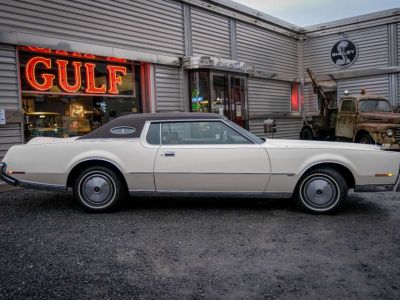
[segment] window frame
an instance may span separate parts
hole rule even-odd
[[[184,119],[180,120],[151,120],[147,121],[148,125],[146,127],[146,131],[144,137],[144,139],[148,145],[153,146],[211,146],[222,146],[220,145],[229,146],[238,146],[259,145],[265,142],[261,140],[259,141],[248,135],[241,132],[222,119]],[[162,124],[167,123],[192,123],[195,122],[211,122],[215,123],[218,122],[223,124],[232,130],[250,143],[243,144],[239,143],[235,144],[226,143],[228,144],[162,144]],[[147,139],[148,134],[150,130],[150,126],[154,124],[159,124],[159,144],[150,144]]]
[[[346,98],[341,101],[340,108],[340,113],[342,113],[353,114],[358,112],[358,109],[357,104],[355,99],[350,98]],[[354,107],[354,110],[343,110],[343,104],[345,101],[349,101],[352,102],[353,105],[351,107],[355,106]]]

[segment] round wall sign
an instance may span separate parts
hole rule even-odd
[[[332,61],[336,66],[343,67],[347,67],[351,65],[357,60],[358,54],[358,49],[355,43],[350,40],[346,39],[343,39],[335,43],[331,50],[330,56]]]

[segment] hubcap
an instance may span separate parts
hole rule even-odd
[[[338,191],[336,186],[333,180],[329,177],[322,175],[315,175],[317,176],[310,177],[303,185],[301,192],[303,200],[310,206],[321,209],[328,207],[337,200],[338,196]]]
[[[94,205],[101,205],[106,203],[112,199],[114,195],[115,191],[113,183],[111,179],[105,174],[97,173],[89,174],[83,181],[81,187],[81,191],[84,198],[89,202]]]

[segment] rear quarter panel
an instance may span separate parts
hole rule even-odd
[[[90,160],[103,160],[113,163],[123,174],[127,182],[130,190],[134,184],[136,188],[148,189],[150,190],[154,189],[154,183],[152,174],[154,159],[156,153],[156,149],[146,149],[141,146],[139,139],[109,139],[105,140],[80,140],[69,142],[60,142],[43,144],[21,145],[12,147],[7,153],[4,160],[7,164],[7,170],[25,172],[25,174],[14,174],[13,177],[25,181],[55,185],[66,185],[68,175],[75,166],[82,162]],[[142,174],[141,178],[136,178],[138,174]]]

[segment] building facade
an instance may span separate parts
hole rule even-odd
[[[400,92],[399,64],[400,58],[400,10],[396,9],[306,28],[301,28],[227,0],[184,0],[52,1],[0,0],[0,112],[4,110],[6,124],[0,125],[0,160],[11,145],[25,142],[34,136],[67,136],[82,135],[118,116],[130,113],[183,111],[213,112],[223,114],[235,122],[260,136],[272,136],[264,132],[264,120],[271,118],[277,120],[277,130],[272,137],[287,138],[298,138],[303,120],[318,113],[318,101],[305,70],[311,67],[326,90],[340,97],[345,89],[357,93],[362,86],[369,92],[385,96],[394,104],[398,104]]]

